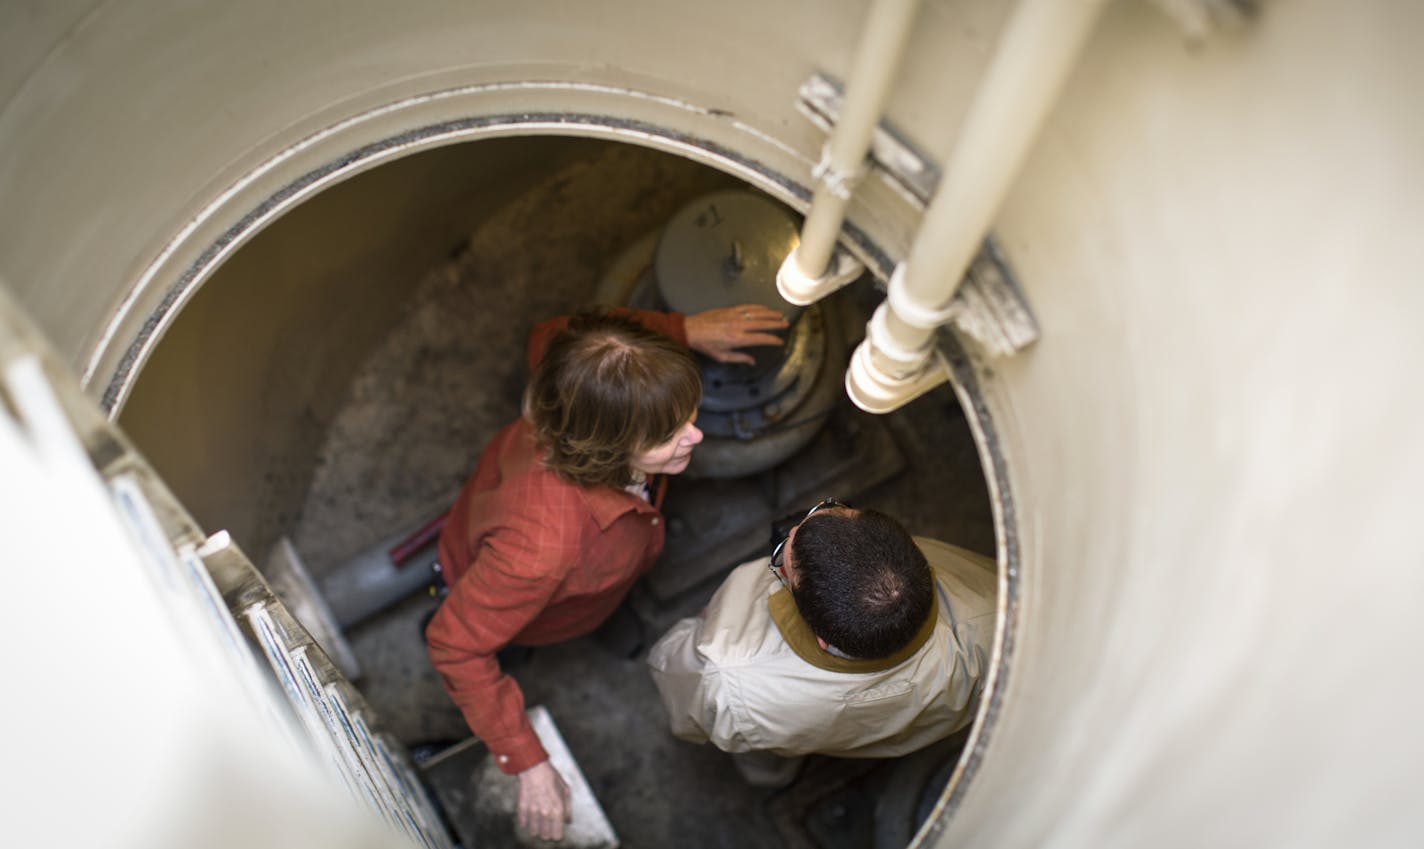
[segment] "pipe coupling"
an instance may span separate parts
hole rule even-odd
[[[926,306],[909,293],[905,279],[907,264],[902,262],[895,269],[888,284],[886,301],[891,309],[905,324],[927,330],[933,330],[951,321],[958,311],[953,295],[957,291],[959,281],[955,281],[955,286],[951,288],[949,300],[944,307],[934,308]]]
[[[893,333],[887,319],[894,309],[886,302],[881,302],[866,327],[866,340],[870,342],[881,369],[898,376],[908,375],[920,369],[927,360],[933,347],[934,334],[927,334],[915,344],[910,344]]]

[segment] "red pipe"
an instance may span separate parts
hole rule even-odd
[[[430,521],[405,539],[389,549],[388,554],[394,565],[398,568],[404,565],[412,556],[425,547],[438,536],[448,522],[449,516],[448,510]]]

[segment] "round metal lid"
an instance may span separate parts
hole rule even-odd
[[[776,276],[783,260],[799,242],[798,222],[787,208],[760,194],[739,188],[706,194],[681,209],[667,224],[656,249],[655,269],[660,295],[672,310],[686,314],[744,303],[761,304],[781,311],[791,320],[801,309],[781,299],[776,287]]]

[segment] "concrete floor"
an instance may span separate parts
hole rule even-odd
[[[610,257],[703,191],[730,184],[730,178],[675,158],[631,147],[594,146],[588,159],[549,174],[546,180],[452,249],[450,260],[413,281],[405,313],[352,382],[344,408],[329,431],[304,508],[290,536],[311,570],[320,576],[382,537],[420,525],[437,505],[449,504],[488,437],[515,416],[524,377],[523,339],[531,325],[587,301]],[[728,758],[711,747],[686,744],[668,735],[660,703],[642,661],[616,658],[587,639],[538,650],[516,673],[529,703],[547,706],[625,846],[759,847],[856,845],[856,829],[809,824],[817,800],[872,772],[874,764],[816,759],[799,784],[775,794],[746,787],[738,778]],[[945,387],[876,422],[846,405],[835,414],[842,420],[885,428],[904,457],[904,472],[868,490],[833,494],[898,515],[912,530],[992,554],[995,545],[989,502],[971,435],[951,391]],[[350,629],[347,635],[365,671],[358,684],[389,730],[409,745],[457,741],[470,735],[427,660],[418,624],[435,602],[419,594]],[[697,612],[717,586],[717,574],[668,599],[656,596],[643,584],[634,590],[634,602],[653,639],[677,618]],[[863,282],[847,296],[858,322],[881,296]],[[673,496],[692,497],[705,482],[677,479]],[[742,552],[730,550],[722,571],[735,565]],[[846,813],[846,805],[831,805],[832,817]],[[678,568],[665,557],[658,570]]]

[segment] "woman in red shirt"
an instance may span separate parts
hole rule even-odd
[[[700,374],[688,348],[724,362],[752,362],[738,347],[783,344],[772,331],[786,328],[784,316],[767,306],[743,305],[688,316],[638,311],[584,313],[539,325],[530,336],[528,355],[532,373],[524,399],[524,415],[494,436],[455,502],[439,541],[439,561],[451,591],[425,632],[431,659],[472,730],[487,746],[503,772],[519,776],[518,821],[524,829],[544,839],[560,839],[568,815],[567,788],[525,717],[523,696],[516,682],[500,669],[495,653],[509,644],[544,645],[588,634],[604,622],[663,550],[665,528],[659,511],[668,475],[683,472],[702,436],[694,423],[701,396]]]

